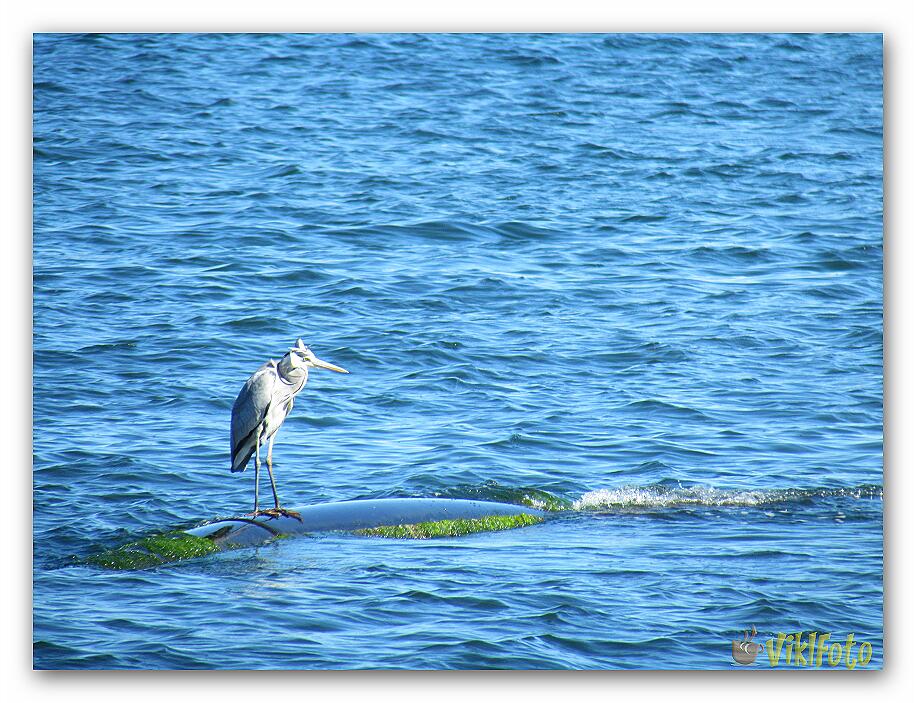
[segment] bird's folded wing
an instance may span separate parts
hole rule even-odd
[[[254,373],[245,384],[239,394],[233,406],[231,424],[231,448],[233,457],[266,416],[272,397],[274,387],[278,380],[275,365],[269,362]]]

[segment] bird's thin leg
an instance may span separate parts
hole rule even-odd
[[[297,518],[301,523],[302,519],[299,513],[294,511],[283,509],[280,505],[272,472],[272,449],[275,435],[270,438],[268,447],[267,464],[269,474],[275,502],[275,508],[274,510],[277,514]]]
[[[280,509],[280,505],[272,472],[272,451],[275,435],[270,437],[269,442],[267,460],[267,466],[275,503],[275,508],[278,512]]]
[[[259,427],[256,431],[255,463],[255,480],[254,503],[253,515],[258,515],[258,502],[259,482],[260,460],[259,456],[261,431]]]

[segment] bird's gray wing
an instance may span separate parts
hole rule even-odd
[[[273,394],[274,387],[278,380],[275,362],[270,361],[259,368],[246,382],[240,392],[232,408],[231,425],[231,452],[234,465],[236,455],[243,446],[251,440],[251,436],[263,421],[267,414]]]

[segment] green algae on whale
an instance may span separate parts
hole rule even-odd
[[[401,525],[382,526],[355,530],[353,534],[374,537],[410,539],[424,539],[460,536],[483,532],[507,530],[531,525],[543,522],[545,518],[525,513],[514,515],[498,515],[467,519],[448,519]]]
[[[173,532],[144,538],[137,541],[90,556],[84,562],[88,564],[115,570],[129,570],[149,568],[176,561],[195,558],[216,552],[221,550],[211,539],[196,536],[183,532]]]

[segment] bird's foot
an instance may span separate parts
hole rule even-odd
[[[245,514],[245,518],[246,517],[256,518],[260,516],[266,516],[275,518],[280,516],[276,509],[259,509]]]
[[[276,507],[271,509],[260,509],[246,514],[245,516],[255,518],[261,516],[266,516],[271,518],[288,517],[294,518],[302,522],[302,519],[300,513],[280,507]]]
[[[302,522],[301,514],[295,511],[287,510],[279,506],[269,511],[274,515],[294,518]]]

